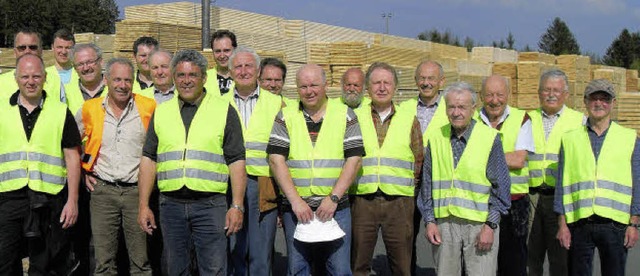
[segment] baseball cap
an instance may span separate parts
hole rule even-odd
[[[604,92],[611,96],[613,98],[615,98],[615,94],[613,85],[607,80],[605,79],[595,79],[590,82],[587,86],[584,92],[584,97],[587,97],[592,94],[596,92]]]

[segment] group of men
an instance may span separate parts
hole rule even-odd
[[[384,242],[392,275],[415,275],[416,239],[421,226],[432,247],[438,275],[541,275],[547,252],[551,275],[590,275],[594,248],[598,248],[604,275],[624,275],[627,250],[635,245],[638,238],[640,156],[636,132],[610,120],[617,93],[606,80],[593,80],[583,93],[588,117],[566,106],[569,83],[563,71],[551,70],[541,76],[539,88],[540,108],[528,112],[509,106],[510,80],[496,74],[485,79],[478,94],[468,83],[458,82],[445,86],[444,68],[435,61],[421,61],[414,72],[418,96],[398,104],[393,99],[398,87],[398,73],[389,63],[375,62],[365,71],[352,67],[341,77],[342,98],[328,99],[326,72],[316,64],[303,65],[295,74],[298,99],[282,97],[287,68],[279,59],[259,57],[254,50],[237,44],[234,33],[222,29],[213,33],[211,44],[216,65],[210,70],[206,58],[196,50],[164,51],[153,37],[141,37],[132,45],[135,63],[119,57],[103,62],[101,49],[93,44],[76,44],[72,34],[62,29],[54,35],[55,66],[44,67],[40,34],[28,29],[15,34],[16,70],[0,75],[1,134],[0,157],[0,275],[22,275],[21,257],[29,256],[29,275],[89,274],[89,239],[93,239],[96,275],[118,275],[121,263],[128,264],[130,275],[269,275],[271,268],[277,220],[284,226],[289,275],[369,275],[379,232]]]

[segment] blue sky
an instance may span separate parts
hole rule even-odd
[[[537,50],[537,41],[555,17],[559,17],[566,22],[578,41],[582,52],[589,51],[602,56],[615,37],[625,28],[633,32],[640,31],[640,1],[636,0],[426,0],[398,0],[394,1],[378,0],[348,0],[302,1],[290,0],[276,1],[254,0],[211,0],[218,6],[282,17],[288,19],[299,19],[381,33],[385,32],[385,20],[382,13],[392,13],[389,23],[389,34],[408,37],[416,37],[420,32],[434,28],[443,31],[447,29],[462,39],[467,35],[483,45],[489,45],[495,40],[505,39],[510,30],[515,36],[517,50],[527,45]],[[115,0],[122,14],[126,6],[132,5],[175,2],[163,0]]]

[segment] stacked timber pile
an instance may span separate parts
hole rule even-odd
[[[517,97],[514,95],[518,93],[517,86],[517,67],[516,63],[494,63],[492,70],[492,74],[500,75],[508,79],[511,95],[509,98],[509,105],[513,106],[517,106]]]
[[[116,34],[114,44],[115,49],[121,52],[132,51],[132,46],[136,39],[142,36],[150,36],[156,38],[164,49],[171,51],[175,51],[183,49],[201,49],[201,28],[193,25],[185,25],[162,23],[153,21],[131,20],[124,20],[116,23]]]
[[[491,47],[473,47],[471,54],[471,59],[478,62],[493,63],[514,63],[518,61],[518,53],[514,50],[510,50]]]
[[[520,53],[517,65],[517,92],[513,94],[516,102],[516,106],[526,110],[530,110],[539,107],[538,88],[540,77],[545,71],[552,69],[555,65],[555,56],[539,53],[525,52],[527,53]]]
[[[591,79],[590,74],[590,59],[588,56],[570,55],[561,55],[556,57],[556,64],[559,69],[565,72],[568,78],[569,84],[569,90],[570,96],[566,103],[570,107],[585,113],[583,97],[586,87]]]
[[[638,71],[636,70],[626,70],[626,90],[624,91],[638,91]]]
[[[86,33],[77,33],[73,35],[77,44],[86,43],[92,43],[99,47],[102,50],[103,56],[102,55],[103,60],[108,60],[114,57],[114,47],[115,35],[107,34],[95,34],[91,32]]]
[[[617,105],[618,113],[617,120],[621,125],[632,128],[636,129],[640,134],[640,108],[638,108],[640,105],[640,92],[628,92],[624,93],[618,93]]]

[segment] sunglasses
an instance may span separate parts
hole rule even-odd
[[[37,45],[18,45],[20,46],[16,46],[15,48],[20,51],[25,51],[28,47],[31,51],[35,51],[38,50],[39,46]]]

